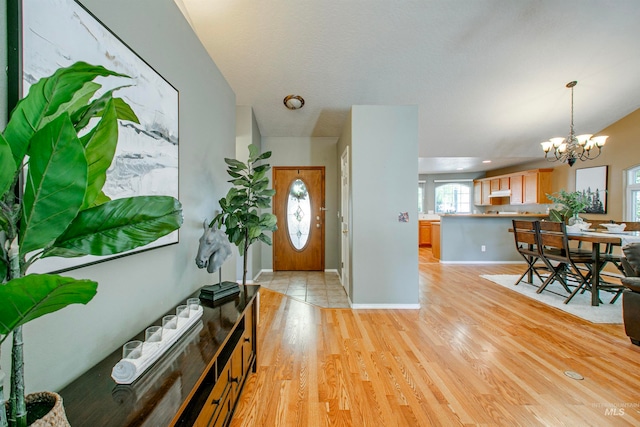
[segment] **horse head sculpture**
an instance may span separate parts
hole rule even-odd
[[[225,260],[229,258],[231,254],[231,245],[226,235],[222,230],[218,229],[215,225],[209,226],[206,219],[203,223],[204,232],[199,241],[199,247],[195,261],[198,268],[207,268],[208,273],[213,273],[221,267]]]

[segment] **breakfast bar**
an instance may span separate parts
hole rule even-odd
[[[496,213],[492,214],[445,214],[440,217],[440,259],[442,263],[521,263],[522,259],[515,248],[513,234],[508,231],[511,227],[513,219],[537,220],[547,218],[547,214],[511,213]]]

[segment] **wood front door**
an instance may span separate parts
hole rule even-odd
[[[277,230],[273,234],[273,271],[291,270],[323,271],[325,267],[324,251],[325,237],[324,223],[325,215],[325,167],[273,167],[273,185],[276,192],[273,201],[273,211],[277,218]]]

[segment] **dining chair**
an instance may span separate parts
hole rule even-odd
[[[567,304],[580,290],[591,290],[590,278],[591,278],[593,261],[590,253],[583,250],[571,250],[566,232],[566,227],[563,222],[541,221],[538,227],[538,243],[542,259],[551,273],[538,289],[537,293],[543,292],[548,285],[557,280],[570,295],[563,302]],[[580,266],[586,267],[585,271]],[[572,291],[570,285],[574,287]]]
[[[540,273],[541,268],[547,270],[546,266],[542,260],[541,257],[537,234],[539,221],[515,220],[512,220],[512,227],[517,251],[523,257],[527,264],[527,268],[513,285],[518,285],[526,276],[528,283],[533,283],[533,273],[537,276],[541,283],[545,280]]]

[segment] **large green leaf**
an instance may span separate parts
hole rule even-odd
[[[68,102],[60,105],[59,111],[68,111],[70,115],[71,119],[75,126],[79,119],[89,107],[89,101],[102,86],[99,84],[92,81],[89,81],[84,84],[82,88],[75,92],[72,99]],[[52,116],[43,118],[43,122],[50,121],[49,118],[53,118]]]
[[[100,195],[107,178],[106,173],[112,162],[115,153],[118,140],[118,128],[116,108],[114,102],[108,102],[105,108],[101,119],[97,125],[86,135],[81,140],[84,147],[88,166],[87,188],[81,210],[85,209],[93,205],[96,198]]]
[[[13,160],[11,148],[5,138],[0,133],[0,199],[10,187],[13,182],[17,167]]]
[[[73,99],[76,92],[82,89],[86,83],[100,76],[113,76],[128,77],[122,74],[111,71],[101,66],[95,66],[82,62],[78,62],[69,67],[58,69],[52,76],[43,78],[31,87],[27,96],[19,101],[12,113],[4,133],[5,137],[12,148],[13,157],[17,168],[21,165],[32,135],[43,126],[44,119],[48,117],[52,118],[60,115],[66,111],[59,107],[63,105],[69,106],[69,102]]]
[[[125,120],[130,121],[135,123],[139,123],[139,120],[136,114],[126,102],[120,98],[113,98],[116,108],[118,120]]]
[[[152,242],[165,235],[179,228],[182,223],[182,214],[180,202],[171,196],[140,196],[113,200],[80,212],[63,235],[58,238],[50,250],[46,250],[43,256],[63,256],[70,253],[78,254],[105,255],[111,255],[124,252]],[[63,249],[57,252],[56,248]]]
[[[248,158],[249,163],[253,163],[260,154],[259,149],[255,144],[250,144],[248,148],[249,150],[249,160]]]
[[[93,118],[100,117],[104,114],[105,110],[109,104],[113,102],[113,92],[128,86],[122,86],[113,89],[106,92],[98,98],[92,101],[88,106],[77,112],[78,115],[72,118],[75,128],[79,131],[85,128]],[[129,111],[123,110],[123,114],[129,116],[133,112],[132,120],[138,122],[138,118],[129,107]],[[120,104],[126,104],[123,100]]]
[[[54,312],[74,303],[86,304],[94,297],[97,291],[97,283],[90,280],[80,280],[56,275],[42,274],[31,274],[24,277],[11,280],[4,285],[0,285],[0,335],[4,335],[3,339],[17,327],[46,314]]]
[[[230,168],[238,170],[245,170],[249,167],[242,162],[235,159],[227,158],[223,159],[230,167]]]
[[[67,112],[47,125],[33,136],[31,146],[29,164],[23,200],[24,209],[20,226],[20,254],[22,255],[44,247],[61,235],[77,214],[84,198],[87,180],[87,163],[84,153],[84,149],[76,134]]]

